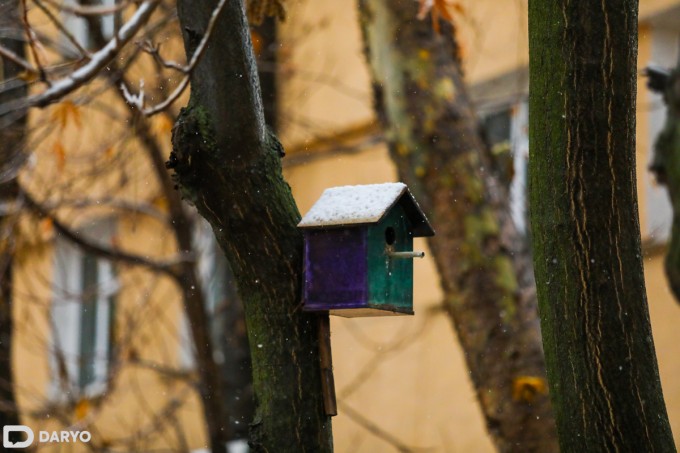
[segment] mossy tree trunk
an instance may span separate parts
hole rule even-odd
[[[455,326],[490,435],[499,451],[557,451],[555,427],[545,382],[545,374],[530,256],[509,215],[507,191],[496,176],[490,154],[479,132],[479,127],[464,85],[453,28],[447,23],[440,23],[441,34],[435,33],[430,20],[416,20],[418,4],[411,0],[359,0],[361,21],[369,64],[372,72],[376,108],[387,132],[391,156],[397,165],[399,176],[414,191],[437,231],[430,243],[445,294],[444,304]]]
[[[531,0],[529,6],[530,73],[530,205],[535,269],[547,367],[561,450],[565,452],[600,451],[675,451],[660,384],[651,332],[644,283],[635,184],[635,110],[637,31],[637,0],[605,0],[597,3],[562,0]]]
[[[259,85],[248,26],[242,1],[228,1],[215,25],[210,43],[191,77],[192,89],[189,104],[181,113],[173,132],[173,151],[169,165],[173,167],[180,191],[212,225],[215,235],[231,265],[244,305],[253,365],[253,385],[256,403],[256,416],[251,428],[251,444],[255,451],[286,452],[323,452],[332,450],[331,419],[324,414],[317,344],[317,317],[300,311],[300,287],[302,263],[302,238],[296,226],[300,217],[289,187],[282,177],[280,159],[275,139],[265,128]],[[178,12],[187,55],[191,56],[204,33],[217,1],[184,1],[178,2]]]

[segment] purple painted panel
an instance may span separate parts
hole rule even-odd
[[[304,271],[305,279],[303,293],[304,309],[308,311],[325,311],[335,309],[364,307],[367,303],[368,292],[367,277],[367,227],[356,227],[321,230],[305,230]]]

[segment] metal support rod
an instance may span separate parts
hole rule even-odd
[[[403,252],[388,251],[388,255],[393,258],[404,258],[408,259],[417,258],[422,258],[425,256],[425,252],[419,251],[401,251]]]

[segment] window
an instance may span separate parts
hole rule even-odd
[[[668,240],[671,228],[673,213],[666,188],[657,184],[652,173],[646,170],[642,176],[643,184],[641,189],[640,198],[644,197],[645,217],[640,219],[643,238],[662,243]],[[678,59],[678,44],[680,37],[675,28],[668,28],[660,25],[653,28],[651,32],[651,54],[649,63],[653,63],[668,67],[674,67]],[[648,112],[640,112],[649,115],[649,121],[648,142],[640,140],[640,145],[647,148],[647,164],[652,160],[656,140],[665,122],[666,116],[666,108],[661,95],[645,89],[648,102],[639,102],[640,107],[644,108],[647,104]]]
[[[215,238],[211,227],[207,221],[199,217],[195,224],[194,239],[193,244],[197,254],[199,279],[205,296],[206,310],[209,315],[217,314],[228,296],[234,293],[229,277],[230,273],[227,261]],[[180,365],[186,369],[193,368],[195,364],[195,352],[189,322],[182,306],[182,317],[180,327]],[[215,331],[217,324],[213,323],[212,329],[213,338],[217,338],[219,333]],[[219,355],[219,342],[215,342],[215,352]],[[210,317],[215,322],[216,317]]]
[[[55,245],[53,292],[53,299],[50,314],[52,329],[51,361],[52,375],[52,396],[56,399],[67,399],[80,395],[92,396],[105,390],[109,370],[112,348],[114,311],[118,285],[117,279],[112,263],[84,252],[75,245],[62,238],[58,238]],[[108,246],[113,238],[113,224],[109,222],[99,222],[86,229],[82,234],[91,240],[103,241]]]
[[[91,49],[94,47],[87,20],[83,17],[75,14],[69,11],[64,11],[63,15],[63,24],[80,46],[86,49]],[[104,38],[109,39],[113,37],[114,33],[115,17],[117,13],[112,12],[111,14],[103,14],[96,18],[100,21]],[[101,6],[113,9],[116,5],[116,0],[96,0],[87,6]],[[80,0],[67,0],[64,2],[66,6],[75,6],[86,5]],[[75,53],[76,50],[71,42],[64,38],[64,44]]]
[[[481,115],[486,136],[493,153],[498,155],[508,150],[512,159],[509,165],[512,169],[512,177],[510,185],[510,208],[512,218],[520,234],[526,234],[527,228],[527,204],[526,200],[527,180],[528,144],[528,106],[526,101],[522,100],[489,110]]]

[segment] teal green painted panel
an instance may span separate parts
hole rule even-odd
[[[400,205],[396,205],[390,211],[386,217],[377,224],[368,227],[368,260],[369,306],[382,309],[411,312],[413,304],[413,259],[391,258],[388,254],[389,247],[396,251],[413,251],[413,239],[408,219],[404,210]]]

